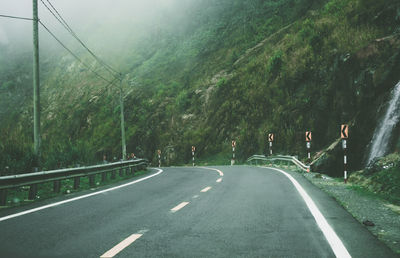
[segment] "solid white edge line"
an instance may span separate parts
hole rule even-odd
[[[221,170],[213,168],[203,167],[197,167],[199,168],[211,170],[217,171],[221,177],[225,175],[224,174]]]
[[[308,208],[312,214],[317,224],[323,233],[328,242],[336,256],[337,257],[351,257],[351,256],[346,248],[343,243],[321,213],[311,198],[297,181],[290,175],[286,172],[282,170],[268,167],[268,169],[275,170],[284,174],[293,184],[305,202]]]
[[[159,171],[158,172],[154,174],[145,177],[125,184],[110,188],[96,192],[80,196],[62,201],[46,205],[21,212],[14,214],[8,215],[0,218],[0,222],[6,220],[24,215],[56,206],[71,202],[82,199],[86,198],[100,194],[111,191],[131,185],[140,182],[158,175],[162,173],[163,169],[153,168]]]
[[[178,211],[184,207],[188,204],[190,203],[188,202],[183,202],[181,203],[170,210],[173,214],[174,213]]]
[[[142,236],[144,234],[135,234],[137,233],[133,234],[119,243],[111,249],[107,251],[107,252],[100,256],[100,258],[112,258],[124,249],[130,245]]]
[[[201,192],[206,192],[212,188],[212,187],[209,186],[201,190]]]

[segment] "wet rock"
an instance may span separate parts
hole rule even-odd
[[[364,220],[363,223],[364,225],[369,226],[375,226],[375,225],[372,221],[366,220]]]
[[[322,175],[318,173],[316,174],[315,174],[314,178],[322,178]]]

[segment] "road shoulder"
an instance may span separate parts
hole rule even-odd
[[[356,219],[360,224],[366,228],[377,238],[399,255],[400,255],[400,214],[396,207],[385,200],[371,193],[369,194],[365,192],[357,190],[357,185],[350,183],[345,184],[342,182],[324,175],[321,175],[317,173],[307,173],[302,175],[314,185],[321,189],[334,199]],[[366,221],[373,222],[374,226],[366,226],[361,224]]]
[[[368,230],[365,226],[361,224],[334,198],[325,191],[321,191],[321,188],[309,181],[307,177],[302,173],[296,172],[286,169],[283,170],[287,172],[298,181],[298,182],[305,190],[315,203],[330,225],[345,245],[352,257],[397,257],[395,253],[368,231]]]

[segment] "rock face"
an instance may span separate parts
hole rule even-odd
[[[352,63],[351,70],[347,71],[348,78],[353,80],[357,97],[356,100],[359,106],[358,113],[354,119],[354,127],[351,131],[351,135],[349,147],[349,155],[360,165],[365,164],[369,151],[368,147],[373,136],[377,123],[381,121],[381,117],[384,116],[386,104],[391,99],[391,91],[397,83],[399,79],[399,75],[398,70],[400,66],[400,36],[396,35],[376,40],[355,54],[349,61]],[[398,125],[395,133],[394,142],[398,141]],[[394,145],[388,148],[393,150]]]
[[[367,226],[375,226],[375,225],[372,221],[366,220],[362,222],[364,223],[363,224]]]
[[[348,85],[348,94],[353,95],[357,112],[354,117],[347,116],[351,121],[343,121],[343,123],[351,123],[350,127],[348,143],[348,154],[350,169],[353,170],[359,169],[366,165],[373,136],[377,123],[381,121],[386,110],[387,102],[390,101],[392,88],[398,83],[399,78],[400,56],[400,35],[393,35],[388,37],[375,40],[368,45],[352,55],[348,54],[337,57],[337,64],[334,68],[335,79],[335,84],[340,85],[341,84]],[[323,171],[331,175],[340,176],[343,171],[343,152],[340,144],[334,144],[322,152],[324,154],[312,164],[314,171]],[[394,129],[392,140],[388,147],[391,152],[396,148],[396,144],[399,140],[399,124]]]
[[[384,117],[379,121],[374,133],[370,146],[370,149],[366,164],[368,165],[376,158],[384,156],[388,151],[390,147],[390,141],[392,137],[392,131],[397,125],[399,121],[400,117],[400,80],[392,91],[390,101],[388,102]]]

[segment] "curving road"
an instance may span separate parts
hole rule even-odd
[[[382,244],[330,197],[312,185],[299,174],[291,172],[286,175],[279,171],[272,169],[244,166],[207,168],[189,167],[153,169],[152,177],[143,176],[139,183],[135,177],[129,186],[124,183],[117,187],[85,192],[27,206],[19,209],[0,212],[0,257],[179,257],[330,257],[351,255],[353,257],[396,257],[389,249]],[[312,211],[312,204],[306,202],[288,176],[295,180],[315,205],[316,210]]]

